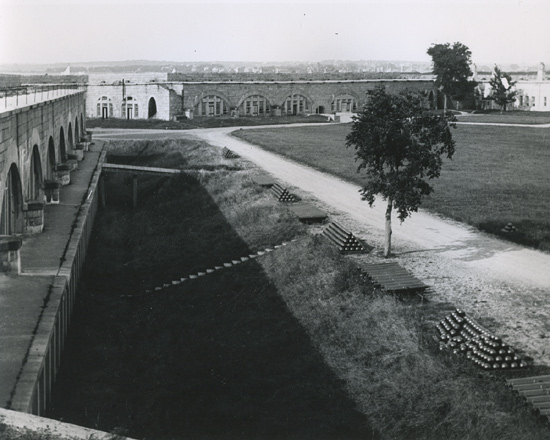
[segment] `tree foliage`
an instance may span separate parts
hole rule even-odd
[[[502,71],[495,65],[493,73],[489,82],[491,89],[489,96],[489,98],[493,100],[506,111],[507,104],[514,102],[517,91],[512,87],[517,83],[511,79],[510,75]]]
[[[377,194],[389,202],[386,213],[387,257],[391,244],[391,210],[396,209],[402,222],[420,206],[422,197],[431,193],[433,189],[429,181],[440,176],[443,157],[452,158],[455,147],[450,128],[454,126],[454,116],[449,113],[437,115],[426,111],[421,96],[406,91],[397,95],[388,93],[383,86],[367,92],[368,100],[362,111],[353,119],[351,132],[346,136],[346,146],[355,148],[358,165],[358,172],[366,171],[366,183],[360,191],[363,199],[373,206]]]
[[[470,67],[471,61],[471,52],[468,47],[459,42],[455,42],[452,46],[448,43],[442,44],[433,44],[426,52],[432,57],[433,65],[433,72],[436,76],[435,83],[440,90],[454,99],[461,100],[471,93],[476,84],[475,81],[470,81],[469,78],[472,74]]]

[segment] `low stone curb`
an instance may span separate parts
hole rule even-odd
[[[261,251],[257,251],[256,253],[241,257],[230,262],[226,262],[208,269],[199,272],[195,274],[191,274],[172,281],[168,283],[163,283],[163,285],[146,290],[146,293],[156,292],[199,278],[216,272],[223,269],[233,267],[244,262],[252,260],[289,244],[290,243],[297,241],[297,239],[293,239],[288,242],[284,242],[279,245],[272,246],[274,248],[267,248]]]

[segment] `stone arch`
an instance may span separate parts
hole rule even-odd
[[[74,128],[74,137],[75,145],[80,142],[80,131],[79,126],[78,115],[75,119]]]
[[[56,163],[56,159],[54,139],[51,135],[48,142],[47,158],[46,163],[46,174],[45,178],[48,180],[54,180],[54,174]]]
[[[34,145],[31,156],[29,174],[28,172],[27,191],[27,200],[39,200],[42,198],[42,194],[41,189],[43,180],[42,163],[39,149],[38,145]]]
[[[220,116],[229,114],[231,107],[231,100],[223,94],[217,91],[205,91],[195,98],[194,109],[194,116]]]
[[[148,102],[148,116],[147,114],[148,119],[154,118],[156,116],[157,112],[157,108],[156,101],[154,97],[150,97],[149,101]]]
[[[242,96],[237,105],[237,109],[240,115],[249,116],[265,116],[270,115],[271,111],[271,101],[265,95],[258,93],[248,93]]]
[[[306,94],[302,92],[289,94],[282,103],[281,108],[281,115],[295,115],[308,113],[312,113],[313,104],[313,100]]]
[[[73,138],[73,136],[72,125],[70,121],[68,127],[67,141],[70,152],[71,151],[74,149]]]
[[[60,128],[59,141],[59,152],[58,157],[61,162],[65,162],[65,161],[67,157],[67,152],[66,148],[64,131],[63,127]]]
[[[16,164],[14,162],[9,169],[4,185],[3,195],[0,216],[0,235],[11,235],[23,232],[24,223],[23,208],[23,198],[20,174]]]
[[[342,112],[346,113],[353,112],[358,112],[360,104],[360,99],[358,95],[353,91],[348,89],[343,89],[338,91],[332,96],[331,103],[331,112]]]

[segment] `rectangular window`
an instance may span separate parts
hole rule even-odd
[[[136,103],[134,106],[134,117],[138,118],[137,117],[139,116],[138,110],[138,106]]]
[[[519,96],[519,105],[522,106],[523,106],[523,96]]]
[[[528,106],[529,106],[530,102],[529,104],[529,96],[525,96],[525,105]]]
[[[544,106],[547,106],[547,98],[545,95],[544,100]]]
[[[97,117],[101,117],[101,104],[98,103],[97,106]]]
[[[535,98],[533,95],[532,100],[532,106],[535,106]]]

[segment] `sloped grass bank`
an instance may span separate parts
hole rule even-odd
[[[429,303],[413,303],[374,291],[370,286],[363,284],[352,264],[327,246],[320,237],[312,237],[260,261],[270,279],[274,280],[278,291],[289,308],[307,330],[314,344],[319,347],[326,361],[348,385],[348,390],[372,423],[387,439],[481,439],[485,440],[544,439],[550,437],[550,431],[530,411],[522,399],[516,396],[504,384],[502,376],[498,377],[480,371],[468,361],[446,352],[440,352],[438,344],[434,337],[432,315],[443,317],[446,313]],[[283,265],[281,261],[293,261],[292,265]],[[314,258],[302,258],[311,254]]]
[[[131,209],[131,179],[109,175],[107,183],[107,209],[99,214],[85,267],[73,322],[49,416],[73,423],[139,438],[164,439],[367,439],[375,437],[371,427],[344,390],[344,385],[326,365],[304,329],[288,310],[256,259],[159,292],[145,293],[146,288],[247,255],[253,251],[297,237],[303,232],[301,225],[267,195],[253,185],[249,171],[196,171],[173,178],[140,178],[139,208]],[[148,152],[155,154],[162,150],[165,156],[151,156],[150,165],[166,164],[166,157],[172,157],[172,167],[189,165],[178,161],[183,149],[189,156],[212,157],[217,165],[225,164],[220,151],[197,143],[186,144],[170,142]],[[134,144],[119,149],[128,153],[145,145]]]
[[[546,195],[550,190],[547,167],[550,157],[550,139],[547,129],[514,127],[476,126],[460,125],[453,132],[456,148],[453,160],[444,162],[440,178],[433,181],[434,193],[423,201],[422,208],[462,221],[511,241],[550,252],[550,222],[547,217],[550,210],[550,199]],[[351,128],[350,124],[339,124],[334,126],[311,127],[296,127],[288,129],[256,129],[235,131],[234,135],[247,141],[360,185],[364,183],[363,175],[357,173],[357,165],[354,161],[355,150],[345,147],[345,138]],[[511,234],[501,232],[506,223],[511,223],[518,228],[518,232]]]
[[[362,279],[352,262],[334,250],[322,237],[311,236],[261,189],[251,184],[247,162],[223,160],[220,152],[199,142],[182,144],[173,142],[147,147],[153,166],[171,157],[173,167],[198,163],[216,168],[230,163],[240,171],[199,171],[180,180],[144,180],[142,204],[136,211],[130,210],[131,185],[123,179],[109,182],[108,210],[101,213],[88,259],[67,355],[51,414],[72,422],[141,438],[254,439],[364,439],[380,437],[387,439],[481,439],[488,440],[547,439],[550,432],[504,384],[453,355],[440,352],[434,338],[433,316],[443,317],[449,310],[435,310],[441,305],[412,303],[382,294]],[[262,257],[152,294],[143,293],[146,287],[235,258],[262,247],[295,238],[299,240]],[[132,155],[146,145],[134,142],[116,150],[121,161],[133,162]]]

